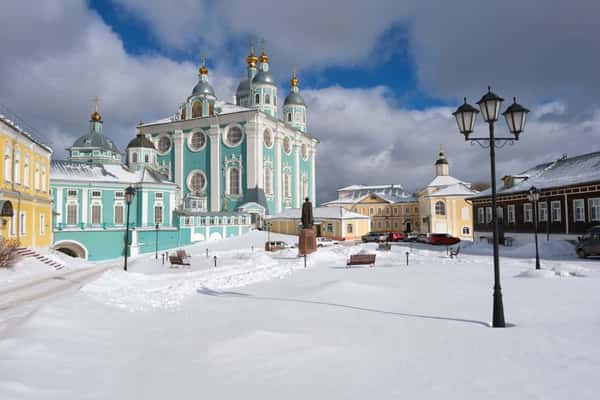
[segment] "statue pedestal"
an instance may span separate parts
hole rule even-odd
[[[299,255],[311,254],[317,250],[316,237],[316,232],[312,229],[301,229],[299,236]]]

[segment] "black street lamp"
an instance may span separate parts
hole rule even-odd
[[[124,270],[127,271],[127,266],[129,247],[129,230],[130,208],[131,202],[132,202],[136,192],[135,187],[130,186],[125,189],[125,200],[127,205],[126,224],[125,246],[124,247]]]
[[[533,209],[534,233],[535,239],[536,261],[536,269],[541,269],[540,265],[540,261],[538,243],[538,202],[540,198],[540,191],[536,187],[532,186],[529,190],[528,195],[528,200],[533,203],[534,208]]]
[[[156,224],[155,227],[156,234],[155,247],[155,259],[158,259],[158,248],[159,230],[159,224]]]
[[[270,232],[272,224],[270,221],[267,221],[266,225],[267,227],[267,234],[268,238],[267,239],[268,251],[272,250],[271,249]]]
[[[474,130],[477,115],[479,111],[464,100],[464,104],[458,107],[454,113],[460,133],[464,134],[465,140],[477,142],[481,147],[490,149],[491,182],[492,200],[493,240],[494,279],[493,300],[493,310],[492,327],[506,327],[505,322],[500,279],[499,244],[499,233],[497,209],[496,189],[495,152],[496,146],[519,139],[519,135],[524,129],[526,117],[528,110],[515,102],[511,105],[501,114],[505,117],[508,128],[513,137],[494,137],[494,123],[498,120],[500,113],[500,107],[503,99],[492,92],[488,86],[488,92],[482,96],[478,104],[484,119],[489,128],[489,137],[481,137],[473,138],[469,137]]]

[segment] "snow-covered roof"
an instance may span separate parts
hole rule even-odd
[[[132,171],[123,165],[117,164],[92,164],[77,162],[58,160],[51,160],[50,178],[53,182],[59,180],[77,182],[96,182],[129,184],[148,183],[155,183],[175,185],[175,183],[170,182],[154,171],[147,168],[143,168],[139,170]]]
[[[344,191],[370,190],[376,191],[378,190],[393,189],[391,188],[398,189],[403,189],[403,186],[400,184],[395,184],[375,185],[371,185],[353,184],[355,185],[351,185],[338,189],[337,192]]]
[[[0,120],[27,138],[41,147],[48,152],[52,153],[53,151],[50,147],[46,145],[39,139],[38,139],[37,135],[31,134],[33,133],[29,132],[34,130],[30,127],[28,131],[23,128],[16,122],[12,119],[0,112]]]
[[[509,175],[508,178],[516,178],[513,186],[509,187],[505,187],[502,181],[497,184],[497,194],[514,193],[527,191],[533,186],[539,189],[544,189],[576,185],[594,182],[600,182],[600,152],[594,152],[568,158],[564,157],[554,161],[541,164],[517,174]],[[491,195],[491,189],[488,189],[473,197],[484,197]]]
[[[429,195],[429,197],[438,197],[459,196],[472,196],[477,194],[478,192],[470,188],[462,183],[458,183],[460,184],[451,185],[441,189]]]
[[[315,220],[336,219],[369,219],[369,217],[367,216],[349,211],[343,208],[325,207],[315,207],[313,210],[313,217]],[[275,215],[267,216],[267,219],[300,219],[302,211],[300,208],[289,208],[280,213]]]
[[[448,186],[458,184],[466,184],[465,182],[461,181],[458,179],[448,175],[439,175],[441,176],[437,176],[426,186],[429,187],[433,187]]]
[[[383,200],[391,204],[400,203],[414,202],[419,201],[414,195],[404,192],[400,195],[396,195],[388,193],[380,192],[371,192],[358,197],[346,197],[338,199],[323,203],[323,205],[334,206],[339,205],[356,204],[373,195],[380,197]]]

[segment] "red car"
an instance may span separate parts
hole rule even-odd
[[[404,239],[405,236],[403,232],[390,232],[388,235],[388,241],[393,241],[393,242],[405,240]]]
[[[429,242],[434,245],[452,245],[457,243],[460,242],[460,238],[454,237],[448,234],[430,234],[429,238]]]

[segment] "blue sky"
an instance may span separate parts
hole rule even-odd
[[[122,149],[133,136],[138,120],[150,121],[171,115],[195,85],[201,53],[208,55],[209,79],[220,100],[231,101],[244,70],[249,35],[265,38],[273,72],[281,90],[286,94],[292,65],[298,64],[302,93],[308,104],[308,131],[320,140],[317,157],[319,201],[330,200],[338,187],[353,184],[401,183],[412,192],[431,181],[439,145],[445,146],[452,176],[471,182],[488,181],[487,153],[464,142],[458,133],[451,113],[465,95],[474,104],[490,84],[506,100],[515,96],[532,111],[526,130],[519,142],[498,152],[498,175],[514,173],[561,156],[600,150],[600,101],[598,96],[600,61],[600,1],[580,0],[548,2],[540,0],[505,0],[499,3],[476,0],[373,0],[366,5],[360,0],[305,0],[301,2],[266,0],[180,0],[175,3],[157,0],[3,0],[0,16],[0,45],[4,51],[0,63],[0,103],[24,117],[55,150],[55,158],[65,157],[65,148],[87,131],[93,96],[99,96],[105,132]]]

